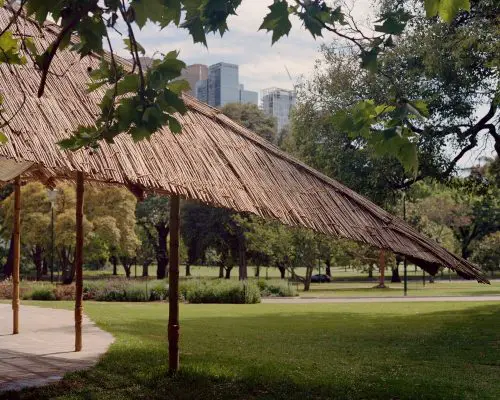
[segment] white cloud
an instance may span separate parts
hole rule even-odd
[[[293,27],[288,37],[283,38],[271,47],[271,35],[258,29],[268,11],[268,6],[272,4],[272,0],[243,0],[236,16],[231,16],[228,20],[229,31],[223,37],[212,35],[208,37],[208,49],[200,44],[193,44],[192,39],[185,30],[174,27],[169,27],[160,31],[156,26],[149,24],[136,36],[147,52],[147,56],[151,56],[155,53],[165,53],[172,50],[180,50],[180,58],[189,64],[200,63],[208,65],[222,61],[240,65],[240,81],[249,90],[260,91],[265,88],[275,86],[291,88],[294,83],[288,78],[286,67],[295,81],[302,75],[308,76],[312,71],[319,47],[324,40],[314,40],[310,34],[305,31],[297,19],[292,21]],[[356,18],[360,20],[369,13],[369,0],[358,0],[354,8]],[[119,36],[114,34],[114,42],[118,40]],[[124,50],[120,55],[127,56]],[[123,47],[120,43],[115,47]],[[325,38],[331,39],[332,35]]]

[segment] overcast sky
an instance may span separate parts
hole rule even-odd
[[[289,37],[285,37],[271,47],[271,33],[257,31],[274,0],[243,0],[236,16],[231,16],[228,21],[229,30],[222,39],[217,35],[210,34],[207,39],[208,48],[200,44],[195,45],[186,30],[173,27],[169,27],[161,31],[155,26],[151,24],[146,25],[139,34],[137,39],[146,50],[148,56],[152,56],[155,52],[166,53],[172,50],[180,50],[180,58],[188,64],[200,63],[210,65],[221,61],[239,65],[240,77],[240,83],[244,84],[246,89],[257,91],[274,86],[285,88],[292,88],[293,84],[301,75],[306,76],[311,73],[315,60],[318,56],[319,47],[325,40],[314,40],[310,34],[305,31],[298,20],[292,20],[293,27]],[[361,20],[365,20],[370,10],[371,0],[355,0],[352,14]],[[286,72],[285,65],[293,78],[292,82]],[[329,35],[324,37],[327,41],[333,37]],[[120,54],[127,56],[126,52]]]

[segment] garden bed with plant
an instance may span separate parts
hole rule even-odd
[[[292,285],[283,281],[248,281],[244,282],[225,280],[201,279],[182,281],[179,290],[182,301],[190,303],[215,303],[238,304],[250,304],[259,303],[262,297],[289,297],[298,295],[296,288]],[[168,300],[168,283],[163,280],[143,280],[109,279],[106,280],[85,281],[83,287],[83,296],[86,301],[91,300],[113,302],[135,302],[164,301]],[[52,284],[47,282],[34,282],[22,281],[20,285],[20,295],[23,300],[75,300],[75,285]],[[0,299],[10,299],[12,295],[11,281],[2,281],[0,285]]]

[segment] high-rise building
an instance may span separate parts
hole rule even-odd
[[[204,80],[199,80],[195,85],[195,94],[198,99],[205,102],[214,107],[222,107],[226,104],[231,103],[247,103],[258,104],[258,93],[256,92],[245,90],[243,85],[239,83],[239,69],[238,65],[221,62],[208,67],[208,77]]]
[[[286,126],[289,124],[289,120],[290,112],[296,101],[296,91],[277,88],[269,88],[262,91],[262,110],[269,115],[276,117],[277,121],[278,134]]]
[[[187,80],[190,85],[191,89],[187,93],[191,95],[196,96],[196,85],[198,81],[202,81],[207,79],[208,75],[208,66],[201,64],[194,64],[188,66],[182,70],[181,75],[181,79]]]

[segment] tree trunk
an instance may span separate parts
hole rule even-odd
[[[368,270],[368,276],[369,278],[373,278],[373,267],[370,263]]]
[[[225,279],[230,279],[231,271],[234,268],[232,267],[224,267],[225,271]]]
[[[310,289],[311,279],[314,267],[315,266],[308,266],[306,269],[306,275],[304,281],[304,291],[309,291]]]
[[[186,277],[187,277],[191,276],[190,265],[189,263],[186,263]]]
[[[144,261],[142,265],[143,270],[142,271],[142,276],[144,277],[148,277],[149,275],[149,273],[148,269],[151,262],[150,260],[146,260],[148,261]]]
[[[219,276],[217,276],[221,279],[224,278],[224,268],[225,267],[221,266],[219,268]]]
[[[277,267],[280,272],[280,279],[285,279],[286,277],[286,268],[284,266],[280,265],[277,266]]]
[[[260,277],[260,266],[256,266],[255,269],[255,274],[254,276],[258,278]]]
[[[386,259],[385,252],[384,250],[380,250],[379,255],[379,273],[380,271],[379,284],[375,287],[378,288],[386,288],[385,283],[385,279]]]
[[[14,254],[14,249],[13,245],[14,241],[13,238],[13,234],[10,241],[8,256],[3,268],[3,273],[5,278],[10,278],[12,275],[13,268]]]
[[[72,283],[74,279],[75,275],[75,265],[74,260],[70,260],[71,249],[62,249],[60,255],[62,274],[62,283],[66,285]]]
[[[49,264],[47,258],[44,257],[42,261],[42,275],[44,276],[48,275],[48,268]]]
[[[401,282],[401,278],[399,274],[399,262],[397,262],[397,264],[395,268],[392,268],[391,282],[394,283],[399,283]]]
[[[42,272],[43,266],[43,249],[39,246],[35,246],[35,247],[32,251],[32,260],[35,266],[36,274],[36,281],[40,281],[42,279],[43,271]]]
[[[113,271],[112,275],[116,276],[117,274],[117,263],[118,261],[116,256],[112,256],[111,255],[110,260],[113,266]]]
[[[124,263],[122,264],[125,272],[126,278],[129,279],[131,275],[131,264]]]
[[[246,242],[244,234],[240,234],[238,238],[238,248],[239,270],[239,279],[240,281],[249,279],[248,278],[247,270],[246,251]]]
[[[327,276],[331,277],[331,259],[329,258],[328,258],[325,260],[326,270],[325,272]]]
[[[169,232],[169,228],[163,224],[160,224],[156,226],[158,236],[157,255],[156,253],[157,262],[157,279],[165,279],[168,275],[167,264],[168,266],[167,245],[167,237]]]
[[[124,257],[120,257],[120,260],[124,269],[127,280],[128,279],[131,277],[131,273],[132,265],[133,265],[135,261],[133,257],[129,257],[125,256]]]

